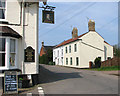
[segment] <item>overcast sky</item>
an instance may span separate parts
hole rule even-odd
[[[55,24],[52,24],[42,23],[42,9],[39,10],[40,14],[39,29],[39,50],[41,47],[41,42],[44,41],[44,45],[49,46],[56,45],[60,43],[65,40],[69,39],[73,36],[71,34],[73,27],[77,27],[78,29],[78,35],[80,35],[86,32],[88,32],[88,18],[94,20],[96,25],[96,32],[97,32],[111,45],[117,44],[118,42],[118,3],[116,2],[48,2],[48,5],[54,6],[56,7],[55,12]],[[40,3],[40,6],[44,5],[42,4],[44,3]]]

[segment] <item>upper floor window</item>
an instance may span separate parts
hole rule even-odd
[[[6,7],[6,0],[0,0],[0,19],[5,19],[5,15]]]
[[[74,47],[74,51],[77,52],[77,44],[75,44]]]
[[[67,52],[67,46],[66,48],[66,54]]]
[[[62,57],[63,55],[63,48],[61,54],[62,52]]]
[[[59,56],[59,49],[58,51],[58,58]]]
[[[71,53],[71,44],[69,47],[69,53]]]

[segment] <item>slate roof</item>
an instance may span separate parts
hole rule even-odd
[[[21,38],[22,36],[19,34],[17,34],[19,33],[15,31],[11,28],[7,26],[0,26],[0,36],[8,36],[17,38]]]

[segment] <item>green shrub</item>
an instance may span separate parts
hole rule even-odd
[[[98,57],[94,60],[95,68],[100,68],[101,66],[101,59],[102,58]]]

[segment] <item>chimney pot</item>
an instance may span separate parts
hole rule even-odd
[[[90,19],[88,23],[88,27],[89,31],[95,31],[95,21]]]
[[[78,30],[75,26],[72,31],[72,37],[73,39],[78,37]]]

